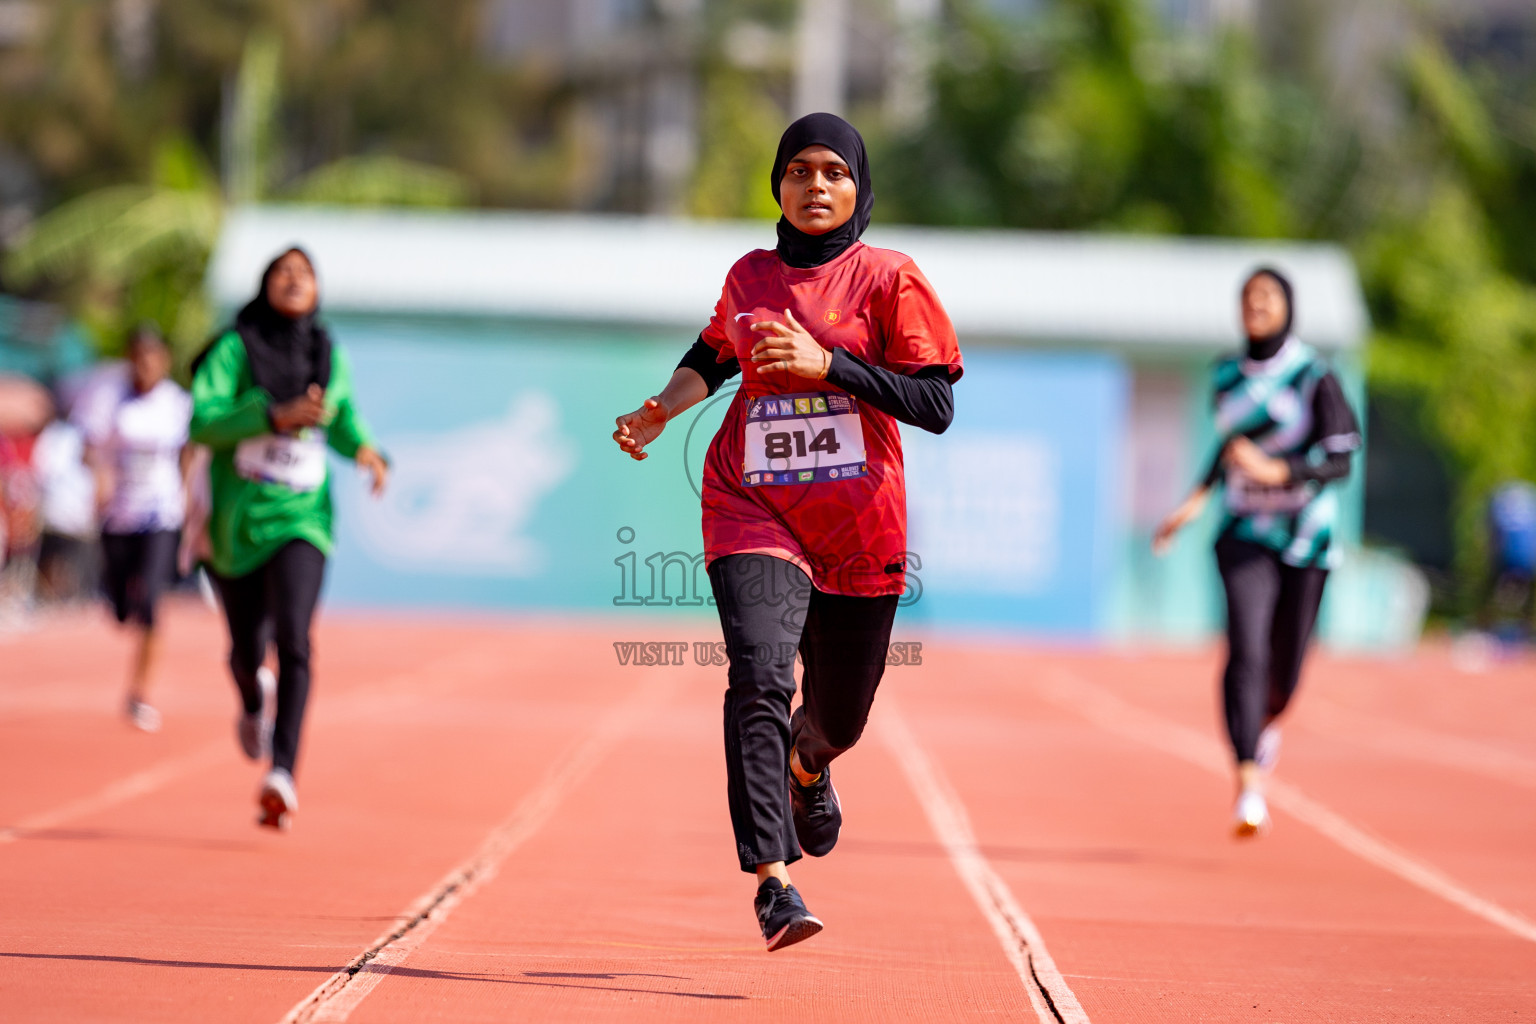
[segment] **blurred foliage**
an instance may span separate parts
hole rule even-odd
[[[136,5],[88,0],[50,0],[44,34],[33,45],[0,49],[0,155],[14,156],[37,172],[46,213],[12,244],[3,269],[6,286],[63,301],[83,319],[105,352],[118,351],[135,322],[159,322],[184,357],[213,325],[201,292],[201,278],[227,204],[274,199],[335,204],[458,206],[475,201],[560,206],[568,195],[566,141],[543,127],[554,88],[480,53],[479,0],[397,0],[385,5],[342,0],[160,0],[136,6],[153,16],[134,25],[122,19]]]
[[[221,164],[225,122],[233,116],[247,137],[270,136],[270,166],[259,170],[273,187],[330,161],[359,155],[382,155],[439,166],[463,176],[474,199],[490,205],[560,206],[566,201],[565,169],[558,158],[571,148],[557,124],[563,96],[553,71],[496,60],[484,49],[483,0],[391,0],[387,3],[329,0],[154,0],[135,5],[94,0],[47,0],[46,33],[32,45],[0,48],[0,144],[37,166],[54,203],[100,185],[145,179],[159,143],[168,135],[188,137],[213,164]],[[152,12],[138,39],[119,13],[136,5]]]
[[[1421,37],[1409,51],[1402,75],[1412,117],[1399,142],[1405,175],[1388,208],[1354,244],[1378,329],[1371,353],[1371,386],[1417,406],[1424,426],[1447,459],[1457,488],[1452,518],[1460,610],[1470,610],[1487,571],[1484,530],[1488,495],[1498,485],[1513,478],[1536,479],[1536,258],[1529,241],[1536,229],[1536,90],[1526,81],[1523,103],[1492,82],[1481,91],[1433,40]]]
[[[1358,162],[1358,146],[1350,135],[1329,130],[1327,105],[1300,84],[1263,75],[1249,39],[1235,34],[1198,47],[1170,36],[1133,0],[1059,0],[1025,32],[994,17],[980,4],[963,2],[942,40],[933,79],[934,113],[925,124],[889,145],[883,217],[899,221],[1056,229],[1099,229],[1270,237],[1319,237],[1337,229],[1344,195]]]
[[[700,135],[708,142],[702,147],[689,198],[689,214],[709,218],[776,219],[781,214],[770,189],[769,175],[785,120],[781,109],[740,72],[724,68],[712,76],[711,86],[704,95]]]
[[[687,199],[687,211],[692,216],[711,218],[777,219],[780,213],[768,184],[768,175],[786,119],[787,85],[793,71],[791,46],[798,0],[717,0],[705,6],[698,70],[700,105],[698,136],[699,153]]]
[[[216,181],[196,148],[184,139],[170,138],[160,145],[149,183],[104,186],[59,205],[37,223],[25,241],[9,255],[6,265],[6,280],[24,289],[48,281],[109,353],[120,351],[133,325],[152,320],[183,350],[194,344],[209,328],[210,314],[201,290],[204,267],[220,230],[223,202]]]

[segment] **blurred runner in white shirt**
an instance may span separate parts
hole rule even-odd
[[[140,328],[130,343],[128,380],[122,386],[100,388],[81,417],[87,440],[87,458],[96,474],[101,523],[105,588],[119,623],[132,624],[141,638],[131,670],[126,712],[132,724],[146,731],[158,730],[161,717],[146,699],[158,645],[155,624],[155,610],[162,591],[174,581],[181,526],[185,521],[187,450],[191,405],[189,394],[168,379],[170,352],[154,328]]]

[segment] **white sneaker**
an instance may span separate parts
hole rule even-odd
[[[1269,829],[1271,822],[1266,802],[1262,793],[1257,790],[1244,790],[1239,797],[1234,812],[1234,834],[1241,839],[1266,833]]]
[[[259,760],[269,754],[271,745],[272,719],[268,711],[275,706],[276,679],[270,669],[263,666],[257,670],[256,678],[261,694],[261,707],[255,712],[242,711],[237,719],[237,734],[242,751],[250,760]]]
[[[1272,722],[1262,730],[1257,740],[1255,761],[1259,768],[1266,773],[1272,772],[1277,764],[1280,754],[1282,735],[1278,724]]]
[[[130,724],[142,731],[149,733],[158,732],[161,727],[162,721],[161,715],[156,708],[142,701],[130,698],[127,702],[125,711]]]
[[[258,825],[283,830],[290,826],[290,815],[297,810],[297,799],[292,777],[286,769],[274,768],[266,775],[258,800],[260,812]]]

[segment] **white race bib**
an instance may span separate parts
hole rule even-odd
[[[235,468],[240,477],[257,482],[284,485],[297,493],[317,490],[325,481],[326,469],[324,434],[308,428],[295,437],[267,434],[241,441],[235,451]]]
[[[866,475],[867,468],[861,421],[854,397],[838,392],[815,392],[750,398],[745,429],[743,484],[749,486],[844,481]]]

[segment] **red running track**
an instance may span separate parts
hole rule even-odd
[[[1230,795],[1214,702],[1216,653],[1125,655],[929,640],[919,665],[891,668],[869,734],[835,769],[848,816],[838,850],[793,872],[827,931],[806,944],[768,956],[754,930],[750,879],[736,871],[724,800],[718,668],[620,666],[612,641],[635,639],[633,623],[325,617],[318,628],[316,689],[298,781],[302,807],[289,834],[254,827],[257,768],[239,756],[216,619],[198,606],[178,605],[167,615],[162,734],[135,733],[117,715],[128,645],[95,614],[54,619],[33,632],[0,636],[0,1018],[22,1021],[936,1021],[1051,1020],[1132,1021],[1518,1021],[1536,1018],[1536,669],[1529,659],[1463,675],[1438,648],[1404,661],[1316,660],[1287,731],[1274,834],[1245,844],[1226,834]],[[710,639],[705,626],[651,625],[657,639]]]

